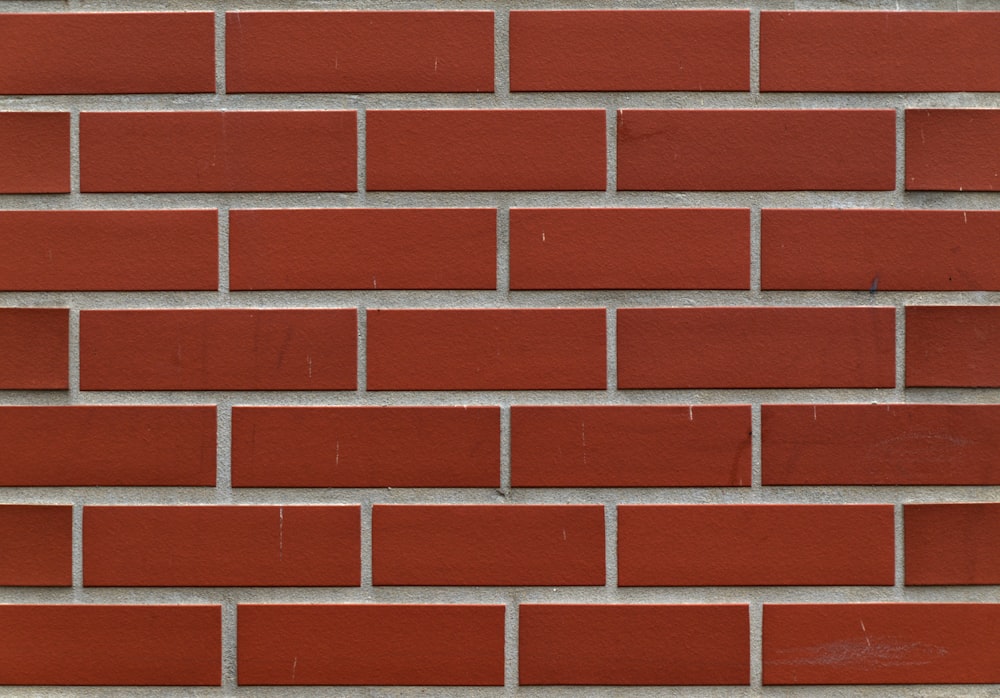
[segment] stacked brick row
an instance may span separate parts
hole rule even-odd
[[[1000,605],[988,597],[1000,581],[1000,405],[1000,210],[988,196],[1000,183],[1000,12],[828,12],[768,10],[510,10],[498,3],[490,10],[3,12],[0,23],[0,584],[12,595],[0,605],[0,685],[214,686],[234,695],[256,685],[645,685],[1000,684]],[[731,94],[732,108],[698,107],[707,94]],[[292,604],[285,590],[329,592]]]

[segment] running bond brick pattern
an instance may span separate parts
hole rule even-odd
[[[0,696],[170,696],[601,696],[996,696],[1000,690],[1000,145],[1000,0],[666,2],[389,0],[142,0],[0,0]]]

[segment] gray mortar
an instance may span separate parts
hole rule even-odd
[[[997,587],[903,587],[902,503],[918,502],[999,501],[999,487],[760,487],[760,405],[765,403],[890,402],[998,403],[1000,389],[903,389],[905,304],[998,304],[997,292],[760,292],[760,209],[794,207],[996,209],[1000,202],[992,193],[906,192],[903,187],[904,108],[1000,108],[998,93],[864,94],[759,94],[758,34],[760,9],[1000,10],[1000,0],[843,0],[718,2],[609,0],[474,2],[463,0],[223,0],[214,4],[190,0],[4,0],[2,12],[214,10],[219,94],[0,97],[0,111],[70,111],[72,193],[65,195],[0,195],[0,206],[7,209],[218,209],[220,217],[220,292],[0,293],[0,307],[58,306],[71,308],[70,390],[66,391],[0,391],[0,404],[214,404],[218,406],[218,486],[214,488],[1,488],[0,503],[73,503],[73,586],[69,588],[3,588],[0,597],[5,603],[220,604],[223,610],[223,688],[0,687],[0,696],[496,696],[745,696],[916,697],[997,696],[997,686],[835,687],[761,687],[761,620],[763,603],[912,602],[998,602]],[[359,390],[355,392],[79,392],[79,311],[83,308],[344,307],[359,308]],[[750,390],[616,390],[615,313],[620,307],[698,305],[888,306],[896,308],[897,380],[894,389]],[[617,503],[890,503],[896,506],[896,585],[889,587],[788,587],[616,588]],[[362,585],[357,588],[86,588],[82,586],[82,507],[91,504],[360,504],[362,508]],[[615,117],[618,109],[875,108],[897,110],[897,188],[890,192],[616,192]],[[346,109],[359,112],[358,193],[172,194],[81,194],[79,186],[79,115],[80,111]],[[494,9],[496,84],[493,94],[380,94],[224,95],[224,12],[236,10],[340,9]],[[482,603],[506,605],[505,688],[376,687],[236,688],[236,604],[241,603],[342,603]],[[501,489],[232,489],[229,482],[232,405],[462,405],[501,406]],[[487,207],[497,209],[498,290],[457,292],[410,291],[228,292],[228,210],[236,208],[359,207]],[[508,9],[751,8],[751,91],[744,93],[510,93],[507,59]],[[367,392],[365,388],[365,309],[397,307],[605,307],[608,325],[608,390],[598,391]],[[751,211],[751,291],[509,292],[508,240],[510,207],[740,207]],[[510,405],[515,404],[751,404],[753,486],[748,488],[616,488],[510,489]],[[402,193],[365,191],[365,111],[402,108],[597,108],[607,110],[608,190],[600,192],[490,192]],[[751,624],[751,687],[517,688],[517,605],[523,602],[582,603],[749,603]],[[511,503],[604,504],[608,583],[606,587],[373,587],[371,573],[371,508],[378,503]]]

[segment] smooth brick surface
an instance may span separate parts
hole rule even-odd
[[[517,208],[510,211],[510,284],[513,289],[747,289],[750,283],[750,228],[749,211],[744,209],[563,209]]]
[[[229,12],[226,19],[227,87],[228,92],[489,92],[493,90],[494,51],[493,12],[466,12],[330,11],[324,12]]]
[[[1000,60],[1000,44],[995,40],[1000,32],[1000,12],[770,12],[764,11],[760,19],[760,82],[762,91],[814,92],[968,92],[1000,90],[1000,73],[995,69]]]
[[[214,486],[216,476],[216,406],[175,406],[75,405],[71,406],[4,406],[0,407],[0,473],[0,486]]]
[[[779,585],[892,585],[894,577],[894,515],[890,505],[623,505],[618,507],[618,540],[619,582],[620,586]]]
[[[929,404],[841,405],[816,404],[812,405],[762,405],[762,482],[767,485],[1000,485],[1000,465],[995,457],[1000,448],[1000,406]]]
[[[907,190],[978,191],[1000,191],[1000,109],[938,109],[934,110],[906,110],[905,117],[906,146],[905,157],[906,166],[905,181]]]
[[[617,182],[618,190],[707,190],[711,191],[850,190],[892,190],[895,185],[895,114],[888,110],[625,110],[618,111]]]
[[[367,354],[368,390],[604,389],[606,384],[605,335],[606,330],[604,309],[453,309],[431,310],[369,310],[367,314]]]
[[[164,13],[52,13],[40,14],[0,14],[0,94],[192,93],[215,91],[214,14],[207,12]]]
[[[516,487],[670,487],[749,486],[751,478],[750,408],[745,406],[544,406],[516,405],[511,408],[511,484]]]
[[[894,310],[890,308],[806,308],[802,307],[762,308],[702,308],[623,308],[617,312],[618,380],[620,388],[892,387],[894,383]]]
[[[882,210],[834,210],[766,209],[762,212],[761,249],[761,280],[763,289],[892,291],[897,290],[1000,290],[1000,269],[993,262],[997,249],[997,230],[1000,225],[1000,211]]]
[[[214,290],[218,288],[218,213],[212,210],[146,211],[2,211],[0,215],[0,289],[26,291],[85,290],[102,291],[153,290]]]
[[[500,408],[485,407],[235,407],[233,411],[232,483],[237,487],[500,487]]]
[[[238,659],[238,683],[242,685],[502,685],[504,676],[504,607],[499,605],[384,605],[380,604],[292,605],[240,605],[238,609],[237,633]]]
[[[348,390],[356,387],[356,311],[352,309],[277,309],[257,310],[213,309],[205,310],[140,310],[82,311],[81,316],[81,389],[86,390]]]
[[[0,390],[22,389],[63,390],[68,388],[69,374],[69,310],[64,308],[0,308]]]
[[[602,506],[509,505],[375,505],[372,516],[373,582],[377,585],[602,585],[605,579],[604,519]]]
[[[234,290],[308,289],[496,289],[496,211],[492,209],[299,209],[295,210],[236,210],[230,212],[230,288]]]
[[[37,112],[0,112],[0,152],[4,153],[0,161],[0,194],[35,193],[68,193],[70,189],[70,114],[66,112],[53,113]]]
[[[750,676],[749,615],[746,605],[602,605],[567,605],[523,604],[519,610],[519,680],[521,685],[558,684],[589,685],[748,685]]]
[[[367,186],[368,191],[443,191],[604,190],[606,185],[606,157],[605,112],[601,110],[375,110],[366,112]]]
[[[72,507],[60,505],[0,505],[0,582],[0,586],[70,586],[72,582]]]
[[[322,111],[84,112],[80,117],[80,153],[81,187],[84,192],[292,192],[355,191],[357,186],[356,111]]]
[[[1000,535],[1000,503],[960,503],[956,504],[904,504],[905,580],[907,585],[965,585],[1000,584],[1000,551],[996,543]]]
[[[514,11],[510,15],[510,60],[511,90],[516,91],[732,90],[749,91],[749,11],[620,10],[600,11]]]
[[[360,582],[360,506],[87,506],[84,510],[84,585],[89,586],[357,586]]]
[[[31,685],[221,686],[221,610],[219,606],[181,605],[117,605],[75,604],[71,605],[0,605],[0,680],[2,684]]]
[[[987,306],[907,306],[906,311],[906,386],[931,386],[1000,387],[1000,308]]]
[[[763,605],[763,684],[960,684],[1000,682],[1000,665],[996,661],[1000,646],[1000,604],[975,604],[900,603],[896,604]]]

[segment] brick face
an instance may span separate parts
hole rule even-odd
[[[223,695],[311,695],[684,694],[735,695],[866,692],[913,698],[997,695],[1000,443],[1000,175],[1000,5],[949,2],[541,3],[206,2],[188,4],[20,1],[0,5],[0,679],[5,697],[116,691],[160,698],[200,685]]]

